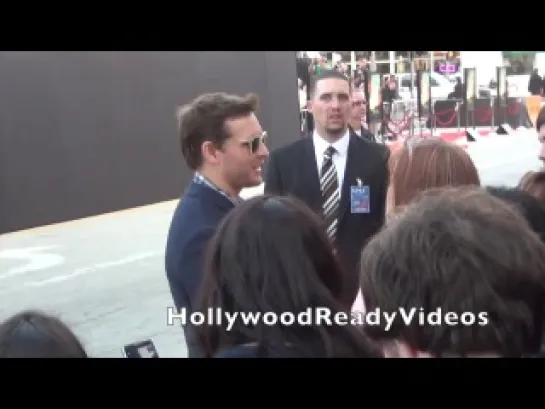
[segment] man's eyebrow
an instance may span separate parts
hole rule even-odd
[[[334,94],[345,96],[347,96],[351,95],[347,92],[342,91],[338,92],[324,92],[319,95],[322,96],[330,96]]]

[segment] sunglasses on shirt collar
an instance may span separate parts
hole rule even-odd
[[[265,131],[259,135],[252,138],[246,141],[242,141],[241,144],[249,147],[250,153],[255,154],[259,149],[261,145],[265,143],[267,136],[267,132]]]

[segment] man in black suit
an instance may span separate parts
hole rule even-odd
[[[387,164],[389,151],[386,146],[368,141],[349,132],[348,119],[352,103],[350,82],[346,76],[338,72],[326,71],[317,76],[312,87],[309,108],[314,116],[315,128],[311,137],[301,139],[270,154],[265,180],[265,193],[296,196],[323,217],[326,231],[333,242],[346,276],[343,304],[350,309],[358,290],[357,267],[362,249],[368,239],[382,227],[385,216],[385,205],[388,179]]]
[[[376,142],[376,139],[372,132],[367,129],[366,116],[367,107],[364,91],[358,88],[352,88],[352,97],[351,108],[348,123],[350,131],[361,137],[366,139],[372,142]]]

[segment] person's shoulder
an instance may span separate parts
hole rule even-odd
[[[209,210],[210,205],[196,197],[190,195],[181,199],[177,205],[172,217],[169,228],[167,240],[167,245],[175,242],[177,247],[183,246],[189,243],[203,240],[209,236],[215,229],[219,222],[219,216],[214,212]]]
[[[367,127],[363,126],[361,128],[361,135],[363,138],[373,142],[375,142],[376,139],[375,136]]]
[[[357,134],[354,138],[356,146],[360,149],[365,150],[370,157],[374,157],[384,159],[389,158],[390,150],[387,145],[370,140],[364,137],[358,137]]]
[[[280,147],[274,150],[270,154],[270,156],[275,158],[275,159],[288,157],[292,157],[293,155],[297,155],[303,150],[305,145],[312,142],[311,137],[305,137],[294,141],[286,145]]]
[[[189,215],[181,215],[173,220],[169,229],[167,240],[167,248],[176,251],[181,251],[187,246],[191,247],[195,245],[195,243],[200,244],[207,241],[214,233],[217,227],[217,222],[214,220],[208,220],[198,214],[194,214],[194,218],[186,217]]]
[[[171,224],[183,223],[200,218],[202,213],[201,198],[193,192],[187,192],[181,197],[176,206],[173,213],[172,217]]]

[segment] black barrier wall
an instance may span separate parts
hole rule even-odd
[[[177,198],[192,175],[182,160],[176,132],[175,107],[205,92],[216,91],[239,93],[255,92],[261,97],[262,109],[258,116],[269,135],[269,148],[274,149],[300,137],[295,52],[0,52],[0,233],[4,233]]]

